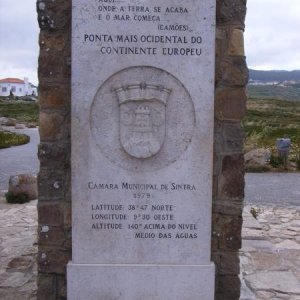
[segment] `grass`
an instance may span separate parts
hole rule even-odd
[[[30,141],[30,137],[24,134],[19,134],[7,131],[0,131],[0,149],[7,148],[14,146],[26,144]]]
[[[278,100],[299,101],[300,101],[300,86],[295,84],[295,85],[283,87],[282,86],[270,85],[248,85],[247,90],[248,94],[250,98],[264,99],[268,99],[272,100],[276,99]]]
[[[5,117],[13,118],[17,119],[18,122],[23,123],[33,123],[38,124],[38,118],[39,118],[38,114],[39,108],[37,103],[35,102],[18,102],[13,100],[9,101],[0,100],[0,116]]]
[[[291,101],[270,99],[257,99],[249,98],[247,104],[247,114],[243,121],[246,135],[246,141],[245,145],[246,151],[256,148],[269,148],[272,152],[273,156],[277,154],[276,147],[276,138],[288,137],[291,138],[292,144],[291,151],[289,156],[290,160],[294,161],[298,163],[300,156],[300,101]]]

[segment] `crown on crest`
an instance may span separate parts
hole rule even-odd
[[[136,108],[135,113],[138,114],[142,114],[149,115],[150,113],[150,109],[146,106],[140,106],[140,105]]]
[[[159,101],[166,106],[168,98],[171,92],[171,90],[164,87],[164,86],[160,85],[148,84],[144,82],[141,82],[143,83],[123,86],[112,90],[117,94],[118,100],[120,105],[126,102],[131,101],[138,101],[151,100],[155,99]]]

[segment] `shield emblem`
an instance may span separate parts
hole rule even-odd
[[[166,124],[165,120],[167,100],[171,92],[172,91],[160,85],[142,83],[138,84],[128,85],[114,90],[117,95],[119,103],[120,121],[119,127],[120,133],[120,141],[123,148],[128,154],[136,158],[148,158],[153,156],[158,153],[162,146],[165,138],[165,130]]]

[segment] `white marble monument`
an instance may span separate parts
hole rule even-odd
[[[215,6],[215,0],[188,0],[182,1],[134,0],[73,0],[72,52],[72,260],[68,265],[67,272],[68,300],[214,300],[214,265],[210,262],[213,141]]]

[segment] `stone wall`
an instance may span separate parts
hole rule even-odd
[[[37,0],[38,19],[41,31],[39,40],[40,46],[39,66],[40,102],[40,136],[39,157],[41,165],[38,181],[39,193],[38,213],[39,217],[38,296],[39,300],[66,299],[66,264],[71,258],[71,208],[70,185],[70,114],[71,92],[70,82],[71,72],[71,48],[70,44],[71,34],[71,0]],[[248,75],[243,46],[243,37],[244,21],[246,10],[246,0],[217,0],[217,9],[216,59],[215,136],[212,246],[212,258],[216,265],[216,300],[232,300],[239,299],[240,288],[238,251],[241,246],[241,233],[244,183],[243,158],[243,131],[239,122],[244,115],[246,98],[245,91]]]
[[[217,268],[216,285],[216,300],[230,300],[239,299],[240,292],[239,269],[239,258],[238,251],[241,247],[241,234],[244,191],[244,166],[243,149],[244,135],[240,122],[246,111],[246,101],[245,86],[248,80],[248,72],[244,55],[243,34],[246,9],[246,0],[217,0],[216,63],[215,121],[215,135],[214,172],[213,207],[212,234],[212,259],[215,263]]]

